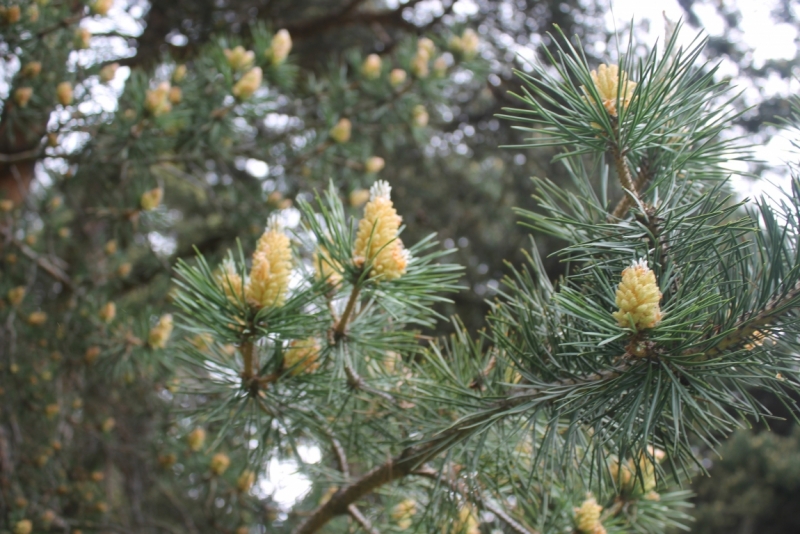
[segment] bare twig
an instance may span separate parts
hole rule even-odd
[[[351,504],[348,508],[348,513],[364,530],[370,534],[380,534],[380,532],[372,526],[371,522],[368,520],[356,506]]]
[[[24,255],[33,261],[42,269],[65,286],[71,290],[75,288],[70,277],[59,267],[54,263],[59,262],[63,264],[63,261],[59,259],[50,259],[40,255],[24,243],[17,239],[11,234],[11,229],[7,226],[0,226],[0,230],[4,235],[7,241],[17,247],[20,251]]]

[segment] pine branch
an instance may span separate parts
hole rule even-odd
[[[449,428],[429,439],[407,447],[398,455],[368,472],[360,478],[336,492],[328,501],[319,507],[301,524],[294,530],[292,534],[311,534],[317,532],[334,517],[348,513],[348,507],[380,487],[410,475],[421,465],[431,460],[452,445],[480,431],[481,425],[493,420],[511,408],[536,399],[548,393],[545,402],[552,402],[560,398],[545,387],[540,388],[520,388],[520,391],[492,404],[485,410],[463,418]],[[627,363],[621,367],[592,374],[581,378],[561,380],[549,385],[557,386],[572,385],[580,385],[613,380],[632,365]],[[560,394],[567,397],[572,391],[564,391]]]
[[[638,199],[637,184],[634,182],[623,152],[615,145],[611,148],[611,153],[622,186],[626,191],[623,198],[612,213],[612,217],[618,219],[623,218],[632,204],[634,198]]]
[[[648,163],[645,159],[640,166],[640,170],[638,174],[634,185],[635,191],[640,192],[646,187],[652,178],[652,171]],[[612,217],[608,218],[611,220],[624,218],[630,208],[633,204],[633,201],[630,195],[625,194],[620,200],[612,213]]]
[[[344,448],[332,432],[326,428],[322,428],[330,442],[336,459],[337,467],[345,479],[349,479],[350,475],[348,462]],[[372,525],[371,523],[356,506],[354,503],[347,507],[348,514],[357,522],[361,525],[364,530],[370,534],[381,534]]]
[[[786,312],[797,307],[800,303],[797,302],[800,297],[800,280],[792,288],[781,295],[775,295],[760,312],[748,316],[739,321],[732,331],[720,340],[711,348],[703,353],[702,360],[707,360],[721,355],[724,351],[735,347],[749,340],[756,331],[767,326]]]
[[[5,226],[0,226],[0,230],[7,241],[11,243],[20,250],[21,253],[33,261],[43,270],[70,290],[74,290],[74,285],[68,274],[54,263],[62,260],[50,259],[40,255],[24,243],[14,237],[13,236],[9,227]]]
[[[489,500],[484,498],[477,492],[471,492],[462,481],[455,481],[450,479],[431,469],[424,468],[415,471],[411,474],[418,476],[429,478],[437,481],[447,486],[453,491],[476,503],[492,513],[507,525],[511,530],[517,534],[539,534],[539,532],[528,528],[516,521],[501,508],[495,505]]]
[[[344,311],[343,312],[341,317],[333,329],[333,336],[336,341],[338,341],[344,337],[348,322],[353,312],[358,301],[358,297],[361,289],[359,285],[354,285]]]

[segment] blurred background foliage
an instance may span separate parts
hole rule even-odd
[[[29,507],[42,517],[47,499],[56,496],[89,527],[111,507],[124,523],[142,526],[173,520],[192,531],[211,531],[191,520],[204,508],[212,531],[227,531],[214,505],[215,491],[242,502],[241,521],[280,510],[270,499],[247,499],[234,478],[212,491],[203,483],[210,456],[198,456],[185,438],[190,429],[174,421],[169,407],[171,371],[149,368],[144,357],[112,372],[104,357],[146,350],[142,341],[167,305],[171,264],[194,255],[194,247],[217,261],[238,236],[251,245],[272,210],[283,210],[290,217],[293,200],[333,181],[343,197],[359,207],[358,195],[377,178],[363,166],[370,156],[384,159],[379,175],[393,185],[393,198],[408,227],[402,237],[411,244],[434,231],[466,269],[461,290],[441,313],[458,314],[470,329],[479,329],[507,262],[520,263],[530,242],[511,208],[535,209],[529,176],[545,176],[568,185],[562,169],[550,163],[556,150],[501,150],[499,146],[520,144],[524,136],[494,115],[517,102],[508,93],[519,86],[512,69],[526,70],[526,60],[543,61],[535,47],[551,44],[547,33],[556,24],[585,43],[592,65],[606,61],[617,44],[606,15],[611,6],[606,0],[144,0],[117,1],[104,19],[79,0],[3,1],[0,41],[3,108],[0,118],[0,190],[14,205],[4,212],[2,295],[24,285],[28,297],[17,311],[28,319],[18,332],[10,327],[17,307],[6,297],[2,338],[4,399],[0,441],[4,473],[9,473],[11,443],[22,449],[16,475],[35,481],[40,501],[17,493],[4,476],[1,510],[8,525]],[[776,434],[742,432],[720,449],[721,459],[709,452],[712,478],[697,481],[696,532],[796,532],[791,503],[798,494],[797,431],[788,423]],[[716,13],[724,27],[713,35],[706,55],[723,62],[723,71],[756,91],[744,95],[757,106],[742,115],[733,134],[765,145],[779,130],[769,124],[789,113],[788,94],[758,92],[771,80],[787,80],[795,74],[797,59],[757,61],[740,38],[742,16],[735,2],[679,0],[686,22],[697,31],[704,29],[701,14]],[[235,101],[229,93],[237,74],[228,67],[221,50],[239,45],[258,52],[267,88],[255,104]],[[408,76],[408,84],[392,89],[385,83],[390,67],[410,68],[421,37],[432,38],[447,65],[442,75]],[[146,93],[168,79],[183,91],[163,117],[145,107]],[[276,30],[287,29],[294,45],[286,65],[271,65],[264,55]],[[475,56],[460,54],[448,43],[468,28],[477,32],[481,44]],[[780,0],[771,14],[776,22],[800,28],[798,3]],[[375,52],[384,62],[381,84],[359,76],[362,60]],[[326,132],[345,116],[353,121],[352,141],[332,144]],[[559,244],[537,237],[548,273],[556,280],[563,267],[549,255]],[[140,196],[156,187],[165,193],[164,204],[152,211],[140,210]],[[65,319],[41,329],[30,314],[40,311]],[[122,318],[96,319],[107,302],[114,302]],[[115,63],[124,68],[104,87],[101,69]],[[93,32],[88,48],[75,31],[79,25]],[[27,105],[20,105],[18,88],[34,88]],[[68,101],[57,85],[65,80],[75,88]],[[427,125],[415,120],[418,104],[429,114]],[[41,62],[36,78],[23,70],[30,62]],[[176,68],[189,65],[186,81],[176,81]],[[181,472],[169,478],[163,475],[179,461]],[[750,169],[757,174],[771,170],[764,163]],[[40,387],[57,376],[59,388]],[[42,474],[57,458],[59,467]],[[99,357],[98,368],[84,372]]]

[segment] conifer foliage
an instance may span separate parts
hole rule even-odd
[[[43,2],[3,5],[2,19],[8,84],[0,126],[2,209],[2,418],[0,426],[0,527],[16,534],[49,531],[329,532],[582,533],[660,532],[686,523],[687,492],[670,488],[702,469],[691,444],[698,438],[711,446],[745,420],[770,416],[750,391],[768,390],[791,406],[798,386],[796,311],[800,305],[800,181],[781,199],[737,202],[728,191],[723,161],[747,157],[746,149],[721,135],[733,119],[726,85],[715,80],[714,67],[699,64],[703,41],[679,47],[677,33],[645,55],[620,50],[612,63],[591,68],[577,43],[558,33],[550,60],[520,74],[519,106],[504,115],[530,137],[528,147],[556,146],[572,180],[569,188],[534,178],[538,210],[518,213],[534,232],[559,238],[566,275],[555,283],[547,278],[534,245],[526,265],[513,266],[481,332],[469,332],[453,319],[453,336],[440,339],[425,334],[440,318],[433,307],[457,291],[460,271],[433,237],[403,243],[403,218],[392,202],[392,185],[376,178],[386,163],[377,153],[397,135],[424,138],[432,110],[461,72],[480,72],[478,35],[468,28],[439,41],[412,38],[387,55],[352,55],[348,68],[333,68],[326,80],[307,77],[291,62],[292,36],[285,30],[253,26],[251,43],[222,38],[185,66],[167,58],[152,72],[132,70],[113,112],[92,105],[101,86],[117,78],[118,65],[80,55],[93,38],[81,21],[106,16],[114,2],[98,0],[90,4]],[[296,206],[237,173],[236,160],[278,164],[309,187]],[[292,504],[265,493],[277,476],[266,468],[293,462],[312,489]],[[287,106],[293,91],[305,91],[320,104],[308,123],[274,115],[272,110]],[[265,116],[290,125],[260,145]],[[335,180],[356,170],[370,188]],[[193,243],[192,226],[204,226],[213,239]],[[614,199],[611,180],[619,180],[625,195]]]

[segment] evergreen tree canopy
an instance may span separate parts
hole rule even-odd
[[[723,133],[741,117],[734,95],[702,58],[703,38],[681,47],[677,30],[651,51],[628,41],[599,64],[557,26],[521,72],[503,115],[485,119],[513,125],[515,144],[501,156],[476,158],[464,172],[481,192],[474,203],[496,202],[495,237],[517,216],[534,235],[560,245],[552,260],[564,275],[552,281],[534,242],[526,245],[525,260],[512,262],[479,331],[452,318],[449,337],[440,335],[464,271],[437,236],[420,232],[438,211],[448,211],[431,165],[470,149],[459,141],[477,133],[468,123],[445,135],[432,122],[452,123],[455,108],[493,109],[484,82],[496,61],[479,31],[445,11],[424,22],[406,20],[407,8],[349,2],[334,18],[310,4],[277,25],[228,17],[198,3],[199,22],[186,25],[187,50],[167,56],[102,57],[89,30],[117,8],[112,0],[81,2],[4,2],[0,14],[6,94],[0,119],[0,207],[2,211],[0,489],[0,528],[19,534],[44,531],[335,532],[609,532],[658,532],[687,523],[688,492],[673,487],[703,469],[695,439],[712,448],[737,426],[773,415],[752,391],[769,392],[794,412],[798,383],[796,314],[800,300],[800,180],[782,198],[737,202],[727,184],[730,160],[749,161],[748,147]],[[502,161],[527,153],[553,154],[570,182],[566,186],[540,176],[529,182],[535,201],[513,213],[502,200],[502,180],[517,179]],[[342,60],[294,61],[294,38],[330,27],[348,46]],[[266,467],[293,463],[312,489],[288,504],[265,489],[279,481]],[[371,51],[341,28],[366,24],[387,38]],[[176,30],[168,16],[160,28],[152,17],[166,6],[155,2],[148,31]],[[394,205],[398,190],[426,202]],[[218,21],[243,26],[214,33]],[[122,84],[121,63],[133,66]],[[426,165],[422,179],[408,177]]]

